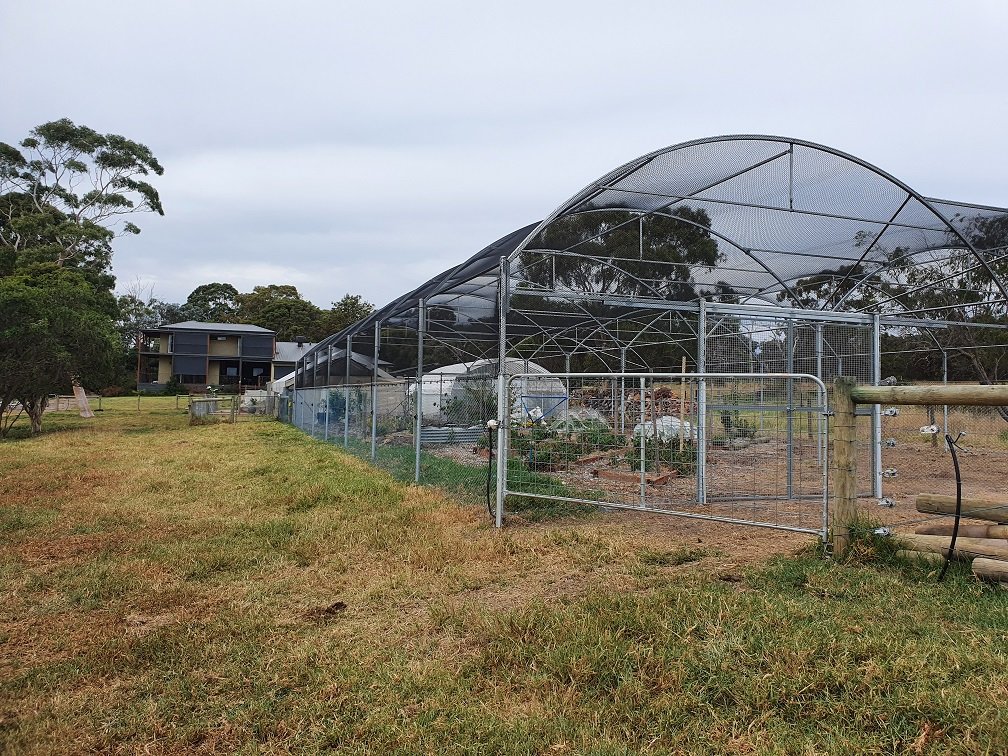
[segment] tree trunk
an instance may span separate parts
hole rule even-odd
[[[48,397],[45,396],[41,397],[35,397],[31,399],[23,400],[22,404],[30,420],[30,429],[31,435],[35,435],[41,432],[42,428],[42,418],[48,402]]]
[[[0,398],[0,439],[7,437],[10,427],[15,423],[22,413],[23,409],[19,405],[16,415],[10,409],[14,403],[14,399],[4,398]]]
[[[979,382],[983,385],[990,385],[994,383],[990,378],[985,366],[973,351],[957,350],[966,357],[973,366],[979,378]],[[1008,422],[1008,407],[1001,406],[994,409],[1004,422]]]

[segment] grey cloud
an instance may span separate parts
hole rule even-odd
[[[380,304],[512,230],[544,215],[591,180],[641,153],[689,139],[723,133],[775,133],[822,142],[864,157],[928,194],[1008,206],[1008,157],[1000,145],[1007,110],[1000,54],[1008,7],[998,2],[703,3],[519,2],[268,3],[247,1],[138,3],[127,0],[74,3],[39,1],[0,4],[0,140],[15,141],[38,123],[63,116],[148,143],[167,168],[159,186],[168,216],[140,219],[144,234],[118,243],[114,267],[121,281],[153,280],[160,298],[179,300],[212,275],[241,285],[292,282],[321,306],[349,290]]]

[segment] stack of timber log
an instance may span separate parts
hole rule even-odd
[[[961,503],[961,517],[967,519],[960,522],[952,558],[972,562],[972,571],[979,578],[1000,583],[1008,589],[1008,502],[976,499],[963,499]],[[920,525],[914,534],[900,535],[901,540],[907,548],[905,556],[916,556],[925,561],[933,561],[936,555],[944,555],[948,553],[954,522],[944,520]],[[934,494],[919,494],[915,500],[918,513],[954,516],[956,509],[956,497]]]

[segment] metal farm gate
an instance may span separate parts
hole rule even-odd
[[[825,539],[828,525],[827,474],[827,391],[822,380],[810,374],[742,372],[738,373],[604,373],[516,374],[498,379],[499,417],[509,419],[498,427],[497,522],[500,526],[510,496],[580,503],[817,534]]]

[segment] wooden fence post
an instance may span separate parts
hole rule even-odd
[[[834,464],[833,487],[832,538],[834,558],[842,557],[850,544],[850,526],[856,515],[857,478],[856,471],[856,429],[855,406],[851,393],[856,383],[851,379],[840,377],[834,382],[833,409],[833,452]]]

